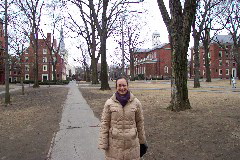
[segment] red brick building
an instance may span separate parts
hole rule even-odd
[[[51,46],[52,41],[51,37],[51,33],[48,33],[47,36],[46,40],[42,39],[39,39],[38,42],[38,80],[41,81],[49,80],[53,80],[53,68],[51,56],[49,46]],[[21,57],[22,67],[22,73],[24,76],[24,80],[34,80],[34,64],[35,56],[33,48],[33,46],[30,42],[30,46],[26,49]],[[60,54],[54,55],[56,54],[52,53],[54,61],[57,62],[56,67],[56,79],[59,80],[65,80],[66,78],[66,69],[64,61],[64,59]],[[56,40],[54,40],[54,49],[57,49]],[[47,42],[48,44],[45,43]]]
[[[231,50],[233,43],[233,39],[232,41],[231,35],[217,35],[210,44],[210,48],[208,56],[210,61],[210,64],[211,78],[220,78],[227,79],[232,75],[233,77],[237,77],[237,65],[235,61],[229,51]],[[206,78],[206,71],[205,67],[204,50],[202,46],[201,46],[199,50],[200,62],[200,77],[202,78]],[[192,48],[191,53],[190,73],[191,77],[194,77],[194,52]],[[225,46],[226,50],[216,43],[216,39],[217,40],[222,43],[220,44]],[[225,51],[227,50],[228,52]]]
[[[134,74],[135,76],[139,76],[141,75],[145,77],[143,78],[149,79],[153,78],[164,79],[162,78],[167,79],[171,77],[171,70],[172,72],[171,65],[171,50],[169,42],[158,46],[153,49],[146,49],[148,50],[141,49],[136,49],[134,53],[134,68],[135,72]]]
[[[4,52],[5,42],[4,38],[3,23],[2,19],[0,19],[0,84],[4,84],[5,78],[5,69],[4,56],[5,58]]]

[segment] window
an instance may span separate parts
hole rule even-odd
[[[222,51],[219,51],[219,56],[221,59],[222,55]]]
[[[219,69],[219,75],[222,75],[222,69]]]
[[[29,71],[30,69],[29,65],[25,65],[25,71]]]
[[[28,54],[29,52],[28,48],[25,52],[25,54]]]
[[[47,57],[43,57],[43,63],[46,63],[47,61]]]
[[[225,54],[226,58],[230,57],[229,56],[229,53],[227,51]]]
[[[47,49],[43,49],[43,54],[47,54]]]
[[[208,58],[211,58],[211,55],[209,51],[208,56]]]
[[[16,75],[16,71],[14,71],[14,75]]]
[[[29,58],[28,60],[28,57],[25,57],[25,62],[28,62]]]
[[[235,64],[237,63],[233,62],[233,66],[237,65]]]
[[[226,69],[226,75],[229,75],[229,69]]]
[[[42,81],[46,81],[49,80],[48,75],[49,74],[42,74]]]
[[[25,74],[25,80],[29,80],[29,74]]]
[[[219,66],[222,66],[222,60],[219,60]]]
[[[47,65],[43,65],[43,71],[47,71]]]
[[[226,66],[229,66],[229,60],[226,60]]]
[[[164,73],[168,73],[168,67],[166,65],[164,68]]]

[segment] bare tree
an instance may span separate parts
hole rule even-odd
[[[134,73],[134,61],[135,63],[134,55],[134,51],[137,47],[145,42],[144,36],[141,31],[141,27],[142,29],[146,24],[146,22],[144,21],[139,21],[141,20],[138,14],[142,12],[137,12],[132,14],[137,14],[135,15],[129,15],[123,18],[121,18],[120,22],[122,26],[120,30],[117,30],[116,34],[114,34],[115,41],[119,43],[121,47],[122,53],[122,61],[126,59],[129,63],[130,61],[130,80],[133,81],[135,76]],[[124,70],[124,65],[125,63],[122,64],[122,70]],[[129,12],[134,12],[132,11],[131,11]],[[125,49],[127,47],[126,51]],[[124,47],[123,46],[127,45]]]
[[[40,0],[33,1],[31,0],[18,0],[16,3],[16,4],[22,12],[24,16],[28,19],[29,25],[29,26],[31,29],[30,33],[26,30],[25,34],[27,34],[30,40],[30,43],[33,47],[33,51],[35,54],[34,73],[34,83],[33,87],[35,88],[39,87],[38,78],[38,33],[41,19],[42,9],[45,3]]]
[[[106,56],[106,42],[112,25],[115,20],[111,17],[115,14],[115,10],[116,12],[120,3],[121,4],[124,1],[113,1],[113,3],[111,3],[111,9],[109,6],[109,0],[103,0],[101,4],[102,4],[102,6],[101,21],[99,22],[97,18],[98,17],[97,14],[96,10],[94,9],[94,5],[93,0],[89,0],[90,3],[89,4],[90,9],[91,9],[95,24],[96,24],[99,36],[100,36],[100,44],[101,62],[101,88],[99,89],[104,90],[108,90],[112,89],[109,86],[108,80],[108,76]],[[107,14],[107,11],[111,12]]]
[[[91,64],[92,80],[92,84],[97,84],[99,83],[98,79],[97,64],[100,57],[100,52],[98,53],[96,53],[99,42],[97,40],[99,37],[97,30],[97,27],[92,14],[92,11],[89,6],[90,0],[88,4],[81,1],[75,0],[71,0],[71,2],[77,6],[80,12],[80,17],[82,18],[83,24],[84,25],[80,25],[70,13],[69,15],[71,20],[70,27],[69,27],[72,31],[77,33],[80,36],[84,38],[87,44],[88,48],[88,53],[91,59]],[[100,3],[96,6],[98,6],[97,13],[95,14],[99,15],[100,7]],[[83,9],[85,8],[89,9],[88,14],[87,11]]]
[[[208,10],[211,0],[205,1],[207,0],[204,0],[204,2],[199,1],[198,3],[198,7],[197,12],[195,16],[195,20],[193,24],[192,25],[193,30],[194,46],[194,69],[195,73],[194,80],[194,88],[199,88],[200,86],[199,77],[200,79],[200,73],[199,66],[200,68],[199,50],[199,46],[201,34],[203,30],[204,23],[207,15]],[[204,7],[204,9],[202,12],[202,7]]]
[[[225,0],[227,1],[222,1],[221,4],[218,9],[219,14],[216,14],[218,22],[224,29],[228,31],[229,35],[231,36],[232,44],[232,48],[229,50],[228,46],[225,44],[217,40],[218,44],[228,53],[229,52],[232,57],[237,64],[237,75],[240,80],[240,77],[240,33],[240,15],[239,17],[240,7],[239,0]]]
[[[63,6],[59,1],[53,0],[50,3],[46,4],[48,15],[50,16],[50,20],[51,36],[52,36],[51,39],[53,41],[49,41],[48,36],[47,38],[44,34],[44,31],[41,29],[39,29],[39,31],[46,45],[50,52],[51,62],[53,69],[53,80],[56,84],[57,78],[56,71],[56,67],[59,62],[57,57],[60,56],[60,52],[61,42],[63,37],[60,36],[60,39],[57,45],[56,36],[57,38],[56,34],[60,32],[63,32],[62,27],[62,23],[63,25],[65,24],[65,20],[64,17],[62,17],[61,13]],[[50,71],[50,66],[49,69]],[[49,78],[50,80],[50,75]],[[62,56],[64,56],[63,54]]]
[[[206,69],[206,73],[207,77],[206,81],[209,82],[211,81],[210,72],[209,61],[208,54],[209,46],[208,48],[210,42],[209,35],[211,33],[208,33],[212,22],[211,14],[212,9],[219,4],[219,1],[205,0],[201,1],[198,1],[198,5],[197,12],[195,16],[195,20],[193,24],[192,25],[193,30],[194,46],[194,68],[195,72],[194,83],[194,88],[199,88],[200,86],[199,77],[200,79],[200,73],[199,66],[200,68],[199,51],[199,44],[201,40],[202,40],[205,50],[206,51],[204,55]]]
[[[4,6],[5,12],[4,10],[5,16],[5,34],[4,38],[5,42],[5,50],[4,48],[5,56],[5,105],[10,104],[10,99],[9,84],[9,61],[8,46],[8,4],[7,0],[5,0],[5,4]]]
[[[89,51],[87,50],[85,50],[83,46],[83,44],[79,44],[81,45],[77,46],[78,49],[80,49],[82,55],[82,59],[74,59],[74,61],[78,61],[78,62],[82,63],[83,68],[84,72],[84,79],[86,82],[90,82],[91,81],[90,78],[90,69],[89,65],[87,61],[89,57],[86,55],[89,55],[85,53]]]
[[[184,4],[184,8],[182,8],[181,0],[169,0],[169,4],[171,19],[168,13],[163,0],[157,0],[160,11],[162,15],[163,20],[167,28],[168,32],[170,36],[170,42],[172,50],[172,80],[171,85],[172,83],[171,89],[172,87],[171,96],[171,103],[168,108],[174,111],[179,111],[184,110],[192,108],[191,107],[188,96],[187,79],[187,54],[189,45],[191,29],[191,26],[193,23],[196,10],[196,0],[185,0]]]

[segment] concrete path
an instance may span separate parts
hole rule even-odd
[[[60,125],[60,129],[57,133],[54,139],[51,147],[49,151],[49,159],[54,160],[104,160],[104,156],[103,151],[98,149],[98,148],[99,121],[94,115],[88,104],[86,102],[81,93],[78,89],[75,82],[70,82],[68,86],[70,88],[64,108]]]
[[[9,92],[13,92],[18,90],[21,89],[21,86],[15,85],[11,85],[10,84],[9,89],[10,87]],[[1,86],[0,93],[0,95],[5,93],[5,86],[3,86],[5,85]]]

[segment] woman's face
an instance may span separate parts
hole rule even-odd
[[[128,89],[128,85],[125,79],[120,79],[118,80],[117,81],[117,92],[121,95],[125,95],[127,93]]]

